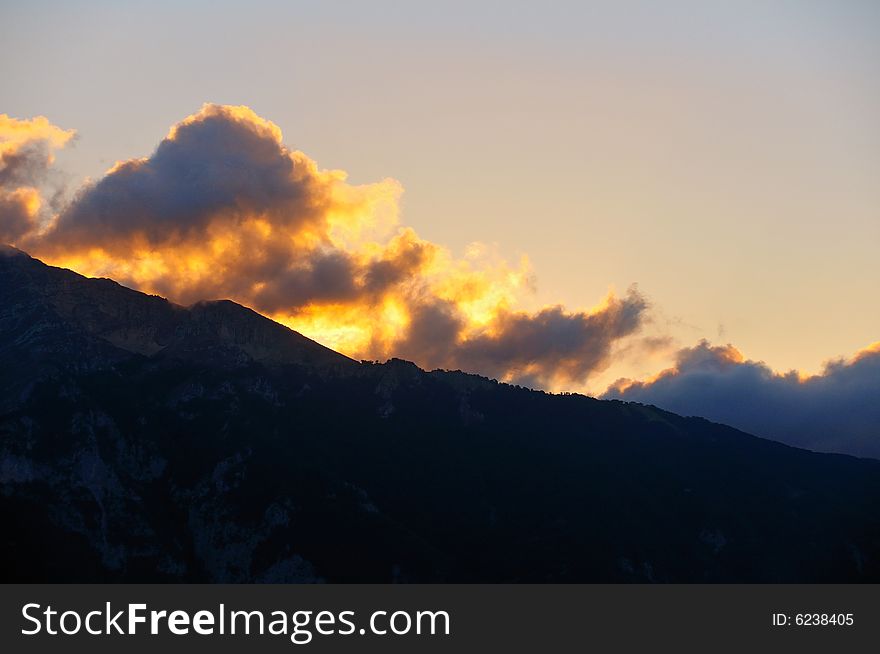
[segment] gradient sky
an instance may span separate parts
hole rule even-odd
[[[851,353],[880,338],[880,119],[880,2],[696,2],[535,3],[307,2],[46,2],[2,3],[3,38],[0,42],[0,111],[22,119],[45,114],[55,125],[78,130],[76,145],[58,153],[57,164],[75,188],[84,177],[97,178],[117,160],[147,156],[173,124],[209,102],[247,105],[284,129],[285,142],[327,167],[345,169],[356,184],[394,177],[404,186],[402,222],[460,254],[471,241],[493,242],[507,259],[527,253],[538,279],[533,309],[550,302],[589,308],[613,286],[621,293],[635,281],[653,305],[651,332],[673,337],[681,347],[702,339],[732,343],[750,358],[780,370],[818,371],[825,359]],[[630,357],[590,383],[593,391],[622,374],[641,377],[668,365],[663,359]]]

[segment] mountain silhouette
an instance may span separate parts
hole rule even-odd
[[[684,418],[649,406],[535,391],[456,371],[424,371],[407,361],[356,362],[231,301],[205,302],[186,308],[103,279],[88,279],[4,246],[0,252],[0,573],[1,581],[411,582],[880,582],[880,461],[802,451],[697,418]]]

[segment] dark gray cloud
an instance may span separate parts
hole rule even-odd
[[[42,140],[25,143],[13,150],[0,154],[0,187],[9,189],[22,186],[36,186],[45,180],[52,162],[52,156],[50,144]]]
[[[419,306],[413,313],[407,336],[398,346],[402,356],[419,355],[417,359],[430,366],[474,371],[530,386],[581,383],[592,373],[602,369],[608,364],[613,345],[621,339],[634,333],[641,325],[648,307],[645,299],[633,286],[623,298],[611,298],[605,307],[595,312],[570,312],[559,306],[549,307],[535,313],[503,312],[487,333],[466,334],[466,324],[451,302],[433,302]]]
[[[257,217],[265,217],[275,226],[297,231],[307,223],[321,220],[329,204],[325,187],[305,160],[299,161],[276,137],[272,126],[251,116],[241,120],[231,108],[207,106],[197,119],[180,123],[150,157],[121,163],[96,183],[82,190],[74,201],[60,216],[54,231],[47,239],[69,245],[83,243],[111,250],[130,247],[133,238],[140,238],[153,247],[201,234],[216,221],[225,221],[231,225]]]
[[[0,187],[0,244],[7,243],[13,243],[34,230],[37,226],[37,214],[34,208],[39,201],[37,195],[25,189],[18,189],[4,193]]]
[[[678,352],[676,366],[651,381],[633,383],[622,381],[611,387],[604,396],[656,405],[678,414],[699,416],[736,427],[750,433],[808,449],[880,458],[880,348],[877,344],[860,352],[849,360],[839,360],[827,364],[822,374],[802,379],[795,373],[777,374],[762,362],[746,360],[731,345],[714,347],[704,341],[694,347]]]
[[[410,315],[410,321],[405,334],[395,345],[395,351],[399,357],[419,362],[423,366],[429,368],[439,368],[477,370],[471,363],[459,361],[458,341],[467,324],[454,302],[432,299],[426,299],[419,302],[414,302]]]
[[[263,287],[253,295],[252,302],[263,311],[272,312],[289,309],[316,301],[331,302],[348,302],[357,297],[361,289],[357,282],[360,272],[358,264],[350,255],[338,250],[312,253],[300,263],[277,268],[273,271],[264,271],[259,278],[268,280]]]
[[[622,298],[613,298],[600,312],[569,312],[559,306],[544,309],[534,314],[510,313],[501,316],[494,333],[469,340],[462,344],[459,357],[478,369],[497,374],[500,370],[514,371],[514,378],[524,383],[534,380],[554,380],[568,382],[583,382],[591,372],[603,369],[608,363],[612,345],[623,337],[633,334],[641,325],[647,306],[646,300],[634,287]]]

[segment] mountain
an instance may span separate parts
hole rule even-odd
[[[50,267],[12,248],[0,250],[0,565],[1,581],[552,582],[825,582],[880,581],[880,462],[799,450],[700,419],[684,418],[649,406],[534,391],[459,372],[423,371],[409,362],[357,363],[232,302],[205,302],[187,308],[98,279]]]

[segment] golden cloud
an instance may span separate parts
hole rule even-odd
[[[516,308],[533,286],[533,274],[525,256],[513,265],[476,244],[461,259],[399,224],[400,184],[393,179],[353,186],[341,170],[322,170],[306,154],[285,147],[281,130],[246,107],[208,104],[173,127],[149,157],[116,163],[100,180],[83,188],[43,232],[19,233],[19,243],[45,260],[93,276],[101,276],[184,303],[223,297],[238,301],[352,357],[372,359],[403,355],[426,367],[460,368],[549,386],[583,381],[591,372],[606,365],[613,343],[638,329],[647,303],[634,288],[621,298],[611,295],[592,310],[572,311],[552,306],[530,314]]]
[[[54,160],[54,150],[65,146],[75,135],[74,130],[64,130],[50,123],[47,118],[40,116],[30,120],[20,120],[0,113],[0,240],[11,242],[39,229],[41,210],[44,205],[38,188]]]

